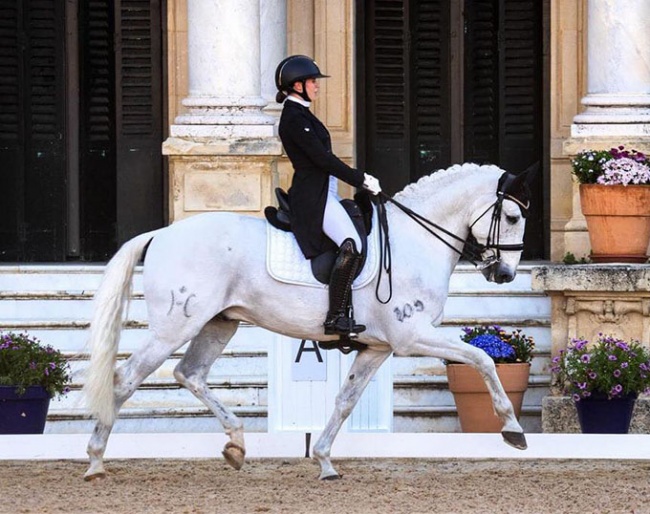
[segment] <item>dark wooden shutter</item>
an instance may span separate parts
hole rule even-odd
[[[360,14],[364,20],[366,60],[362,78],[366,95],[363,113],[364,128],[367,141],[359,158],[360,164],[379,177],[383,188],[392,194],[423,175],[450,164],[450,105],[447,99],[449,92],[449,10],[445,0],[421,0],[417,2],[394,0],[364,1]]]
[[[407,6],[403,0],[377,0],[363,2],[362,12],[365,22],[367,49],[365,68],[361,73],[367,87],[364,122],[367,139],[367,150],[360,160],[360,165],[379,177],[384,189],[391,193],[401,189],[410,179],[410,157],[409,153],[410,137],[409,110],[407,86],[409,69],[408,43],[409,33]]]
[[[159,0],[116,0],[116,83],[117,199],[118,244],[138,234],[162,226],[163,220],[162,152],[162,97],[161,80],[162,72],[161,9]]]
[[[81,51],[80,88],[80,155],[81,233],[82,259],[99,261],[106,260],[114,251],[116,246],[115,229],[116,220],[115,141],[115,110],[113,25],[113,2],[108,0],[90,0],[80,2],[80,47]]]
[[[534,162],[544,163],[543,63],[542,3],[537,0],[506,0],[502,6],[502,17],[504,21],[502,59],[502,110],[501,125],[500,164],[505,169],[513,171],[521,171]],[[545,225],[543,217],[544,208],[542,172],[536,179],[531,185],[532,194],[531,211],[527,222],[525,239],[526,245],[523,255],[525,259],[545,257]]]
[[[542,104],[543,86],[542,3],[535,0],[466,0],[465,81],[465,160],[482,163],[494,163],[509,171],[520,172],[536,161],[543,162],[543,108]],[[539,236],[544,233],[542,183],[541,178],[534,184],[531,216],[527,222],[525,258],[544,257],[544,238]]]
[[[0,190],[3,198],[0,202],[0,259],[5,260],[18,260],[21,253],[20,229],[22,221],[23,195],[23,173],[24,167],[21,137],[23,132],[22,121],[23,102],[21,85],[23,73],[21,64],[24,34],[22,27],[21,4],[13,0],[0,0],[0,160],[3,164],[3,169],[0,173]]]
[[[499,163],[500,157],[499,152],[500,78],[499,37],[499,3],[492,0],[472,0],[470,5],[466,1],[465,16],[465,64],[464,77],[465,91],[464,114],[464,160],[479,163]]]
[[[541,159],[542,145],[542,54],[541,13],[541,2],[534,0],[508,0],[503,3],[502,10],[503,27],[502,48],[501,52],[502,60],[500,66],[502,77],[501,99],[502,111],[500,127],[502,135],[500,149],[501,163],[504,168],[515,171],[523,170],[534,161]]]
[[[414,151],[410,181],[414,181],[421,177],[439,169],[448,167],[451,163],[450,85],[449,10],[448,0],[420,0],[413,4],[412,23],[414,39],[412,43],[412,92],[411,113],[412,151]]]
[[[28,0],[19,2],[2,0],[0,8],[0,160],[3,166],[0,181],[3,198],[0,209],[0,235],[2,239],[0,258],[4,260],[37,261],[60,260],[65,256],[65,187],[64,147],[64,4],[56,0]]]

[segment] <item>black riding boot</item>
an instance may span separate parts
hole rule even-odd
[[[352,292],[351,287],[362,258],[361,254],[357,251],[354,239],[348,238],[341,245],[329,282],[329,310],[324,325],[324,332],[328,335],[338,334],[353,337],[367,328],[363,325],[357,324],[350,316],[351,296]]]

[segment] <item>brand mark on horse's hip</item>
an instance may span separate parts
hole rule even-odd
[[[191,294],[187,296],[184,300],[180,297],[177,301],[174,290],[170,290],[171,298],[170,306],[168,311],[167,316],[171,315],[175,307],[182,307],[183,314],[186,318],[190,318],[192,316],[188,312],[188,307],[190,300],[196,296],[195,294]],[[184,285],[179,288],[181,295],[185,293],[187,289]]]

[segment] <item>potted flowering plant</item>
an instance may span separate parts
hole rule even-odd
[[[597,340],[592,343],[584,339],[572,339],[566,348],[553,358],[551,371],[554,375],[554,383],[566,394],[570,395],[575,403],[581,428],[584,433],[628,433],[635,401],[639,393],[650,392],[650,351],[637,341],[626,341],[610,336],[599,334]]]
[[[572,172],[579,183],[582,212],[587,222],[592,252],[591,259],[595,262],[644,262],[648,259],[646,253],[650,239],[650,169],[650,162],[645,154],[635,150],[627,151],[623,145],[609,150],[601,151],[587,150],[579,153],[572,161]]]
[[[525,335],[520,329],[508,332],[498,325],[485,325],[487,326],[464,327],[460,336],[461,340],[484,351],[494,360],[499,378],[513,406],[516,416],[520,417],[524,394],[527,389],[533,352],[535,347],[533,337]],[[492,401],[483,379],[473,367],[463,364],[448,362],[446,366],[449,387],[454,396],[462,432],[501,432],[501,420],[493,413]]]
[[[51,346],[42,344],[35,338],[23,333],[0,333],[0,433],[43,433],[50,399],[57,396],[66,394],[69,390],[70,374],[70,367],[65,357]]]

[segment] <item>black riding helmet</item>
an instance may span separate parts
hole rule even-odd
[[[277,103],[282,103],[286,98],[289,93],[295,93],[299,95],[308,102],[310,100],[306,93],[305,80],[312,78],[326,78],[330,76],[322,74],[315,61],[309,57],[302,55],[294,55],[286,58],[280,62],[276,69],[275,76],[275,81],[278,92],[276,99]],[[303,92],[299,93],[293,89],[293,84],[300,81],[303,85]]]

